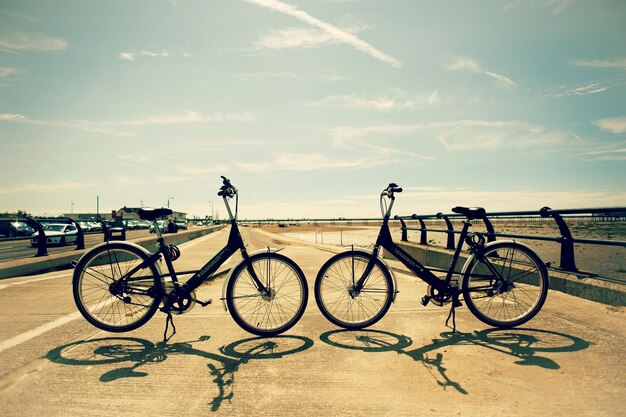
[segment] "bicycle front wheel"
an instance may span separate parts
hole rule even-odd
[[[324,316],[331,322],[341,327],[352,330],[364,328],[372,325],[381,319],[387,312],[392,302],[394,287],[390,272],[382,261],[375,259],[369,253],[354,251],[348,251],[334,256],[323,265],[317,276],[315,284],[315,294],[317,305]],[[354,292],[355,284],[363,275],[370,262],[373,262],[373,268],[366,280],[362,289],[358,292]]]
[[[78,309],[88,322],[100,329],[112,332],[123,332],[135,329],[146,323],[155,313],[160,302],[160,273],[153,263],[150,263],[146,254],[138,248],[124,243],[113,243],[94,248],[83,256],[76,266],[73,276],[73,296]]]
[[[502,328],[506,328],[518,326],[532,319],[541,309],[547,296],[549,281],[547,268],[537,254],[529,248],[516,242],[500,242],[492,245],[485,249],[480,256],[475,256],[465,272],[462,288],[463,297],[470,311],[480,320],[489,325]]]
[[[308,298],[308,286],[303,273],[296,263],[284,256],[276,253],[259,253],[250,257],[250,264],[260,282],[269,290],[265,293],[260,291],[249,270],[247,262],[243,262],[234,270],[227,287],[226,298],[227,305],[231,315],[237,324],[248,332],[261,336],[273,336],[285,332],[296,324],[304,313]]]

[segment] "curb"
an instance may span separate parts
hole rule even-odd
[[[619,284],[596,279],[586,276],[558,270],[552,268],[548,268],[550,280],[550,284],[549,289],[557,291],[581,298],[613,306],[626,306],[626,285]],[[452,256],[452,252],[442,248],[422,245],[410,242],[398,242],[397,244],[414,257],[422,264],[448,270]],[[467,254],[462,254],[458,261],[459,266],[463,264],[467,258]],[[384,257],[390,259],[396,259],[391,256],[384,253]]]

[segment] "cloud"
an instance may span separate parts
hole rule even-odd
[[[16,69],[11,67],[0,67],[0,78],[2,78],[7,77],[16,72]]]
[[[320,45],[326,43],[343,43],[348,44],[354,47],[358,50],[374,58],[397,68],[401,67],[401,62],[395,58],[388,55],[377,49],[368,43],[362,40],[355,35],[337,27],[331,24],[318,19],[292,5],[276,0],[243,0],[249,3],[257,5],[261,7],[268,8],[293,17],[320,30],[316,32],[307,31],[295,32],[295,28],[291,30],[291,34],[296,37],[294,42],[290,42],[283,36],[277,36],[273,38],[273,47],[277,48],[280,45],[294,45],[284,47],[308,47]]]
[[[306,78],[290,71],[284,71],[274,72],[266,71],[264,72],[260,72],[242,73],[237,75],[237,77],[245,80],[254,79],[275,78],[280,79],[284,79],[303,80]]]
[[[95,186],[94,184],[89,182],[81,182],[70,180],[63,180],[53,183],[38,183],[28,182],[16,185],[6,188],[0,188],[0,194],[14,194],[28,192],[46,193],[89,187]]]
[[[94,133],[104,134],[114,136],[133,136],[133,133],[118,130],[103,123],[93,122],[82,120],[69,120],[65,121],[53,120],[45,120],[33,119],[21,114],[3,113],[5,114],[0,114],[0,122],[11,122],[29,125],[76,129]]]
[[[626,58],[619,58],[621,59],[609,60],[599,60],[595,59],[589,60],[576,60],[572,61],[572,64],[583,67],[600,68],[616,68],[626,70]]]
[[[342,42],[332,35],[324,31],[317,29],[288,28],[284,29],[273,30],[268,34],[261,37],[257,44],[263,47],[273,49],[306,48],[318,47],[327,44],[338,44]]]
[[[513,0],[504,5],[500,10],[508,10],[524,6],[537,6],[552,9],[553,13],[557,14],[561,12],[573,4],[576,0]]]
[[[513,80],[503,75],[488,71],[482,68],[479,62],[473,58],[469,57],[447,56],[444,62],[444,68],[450,71],[456,71],[460,70],[472,72],[473,73],[485,75],[495,80],[498,86],[508,89],[516,89],[517,85]]]
[[[189,175],[198,176],[211,175],[218,174],[229,171],[232,168],[228,165],[224,164],[219,164],[217,165],[212,165],[208,166],[196,167],[186,165],[182,166],[183,165],[176,167],[181,173]]]
[[[11,122],[31,125],[55,127],[76,129],[94,133],[104,134],[113,136],[128,137],[135,136],[135,133],[121,128],[128,127],[155,125],[175,125],[204,124],[233,121],[238,122],[249,122],[259,120],[258,114],[248,112],[234,113],[221,113],[205,114],[193,111],[188,111],[183,113],[173,114],[166,114],[138,119],[114,121],[63,120],[45,120],[33,119],[21,114],[5,113],[0,115],[0,122]]]
[[[439,140],[448,151],[461,151],[466,150],[481,151],[493,151],[506,148],[520,150],[544,149],[551,146],[556,147],[565,144],[571,133],[563,131],[548,131],[543,127],[529,124],[524,122],[510,121],[498,122],[475,120],[465,120],[439,130],[438,135]]]
[[[120,53],[118,56],[121,60],[134,61],[139,57],[156,57],[165,58],[169,57],[169,53],[166,49],[159,52],[153,52],[145,50],[137,51],[131,50],[129,51]]]
[[[599,150],[593,150],[582,154],[584,155],[593,156],[595,159],[613,161],[617,160],[619,161],[626,160],[626,148],[615,148],[617,149]]]
[[[318,106],[329,106],[353,108],[369,110],[383,111],[402,110],[409,110],[436,106],[439,101],[439,96],[438,91],[433,91],[430,95],[410,97],[405,93],[401,92],[395,92],[387,96],[372,98],[366,96],[362,94],[340,95],[330,95],[321,100],[309,103],[309,105]]]
[[[626,132],[626,116],[622,116],[624,117],[609,118],[597,120],[594,122],[600,129],[608,131],[615,134],[620,134]]]
[[[348,147],[356,139],[372,135],[383,136],[387,138],[394,135],[405,135],[417,132],[423,132],[438,139],[447,151],[461,151],[465,150],[484,151],[494,151],[505,148],[522,150],[543,149],[547,147],[557,147],[566,143],[571,134],[564,131],[550,131],[543,127],[518,121],[460,120],[447,122],[437,122],[407,125],[384,125],[360,127],[339,127],[331,129],[330,135],[335,139],[335,146],[341,148]]]
[[[402,195],[401,205],[424,214],[442,212],[449,212],[450,207],[457,205],[466,206],[478,206],[483,207],[489,212],[505,211],[536,210],[546,206],[556,208],[582,208],[592,206],[599,207],[622,206],[626,193],[600,189],[540,190],[530,188],[514,190],[509,189],[489,190],[482,188],[452,188],[448,187],[431,191],[425,190],[411,191],[411,184],[399,184],[406,190]]]
[[[575,86],[561,86],[557,88],[548,90],[546,94],[549,97],[557,97],[580,96],[596,94],[609,90],[610,86],[604,82],[591,82],[586,84]]]
[[[51,37],[40,33],[27,33],[21,32],[0,36],[0,49],[11,51],[31,50],[34,51],[55,51],[67,49],[68,45],[64,39]]]
[[[302,172],[323,170],[336,169],[342,170],[371,168],[372,166],[390,163],[386,158],[382,158],[381,155],[370,155],[360,158],[352,160],[346,160],[332,159],[325,155],[318,153],[305,153],[283,152],[274,155],[273,160],[265,162],[235,162],[235,166],[240,169],[246,171],[260,172],[283,171],[291,171]]]
[[[118,154],[117,159],[122,161],[127,162],[134,164],[144,164],[151,163],[152,159],[143,155],[129,154],[125,154],[123,155],[119,155]]]
[[[114,122],[103,122],[109,124],[123,126],[167,125],[203,124],[206,123],[230,121],[238,121],[247,122],[259,120],[259,116],[255,113],[248,112],[234,113],[219,113],[205,114],[194,111],[188,111],[182,113],[151,116],[145,118],[130,120],[125,120]]]

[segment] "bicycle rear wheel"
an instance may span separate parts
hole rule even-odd
[[[78,309],[88,322],[100,329],[112,332],[126,332],[142,326],[155,314],[160,302],[161,283],[160,273],[154,264],[149,262],[148,256],[140,249],[125,243],[112,243],[95,248],[84,255],[77,264],[73,276],[73,296]]]
[[[251,333],[262,336],[274,336],[286,331],[295,325],[303,315],[308,299],[308,287],[304,274],[295,262],[285,256],[275,253],[259,253],[250,257],[250,262],[257,277],[269,290],[269,294],[264,294],[260,292],[249,271],[247,262],[243,262],[236,267],[228,283],[226,294],[226,300],[229,311],[236,323],[245,330]]]
[[[541,309],[547,296],[549,281],[547,268],[537,254],[529,248],[516,242],[501,242],[492,245],[485,249],[481,256],[475,256],[465,272],[462,288],[463,297],[470,311],[480,320],[489,325],[502,328],[519,326],[533,318]]]
[[[389,271],[383,262],[378,259],[373,260],[371,254],[357,251],[348,251],[334,256],[323,265],[316,278],[315,287],[315,294],[317,305],[324,316],[331,322],[341,327],[352,330],[365,328],[374,324],[384,316],[390,307],[393,297],[394,285]],[[358,293],[354,293],[354,285],[363,275],[368,265],[372,259],[374,263],[373,268],[366,281],[363,288]]]

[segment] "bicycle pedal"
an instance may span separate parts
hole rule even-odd
[[[210,299],[204,302],[197,300],[195,301],[203,307],[205,307],[211,304],[212,304],[212,299]]]
[[[424,296],[423,296],[421,300],[421,304],[424,306],[427,306],[431,298],[430,296],[426,295]]]
[[[453,301],[453,307],[461,307],[463,305],[460,300],[457,300]]]

